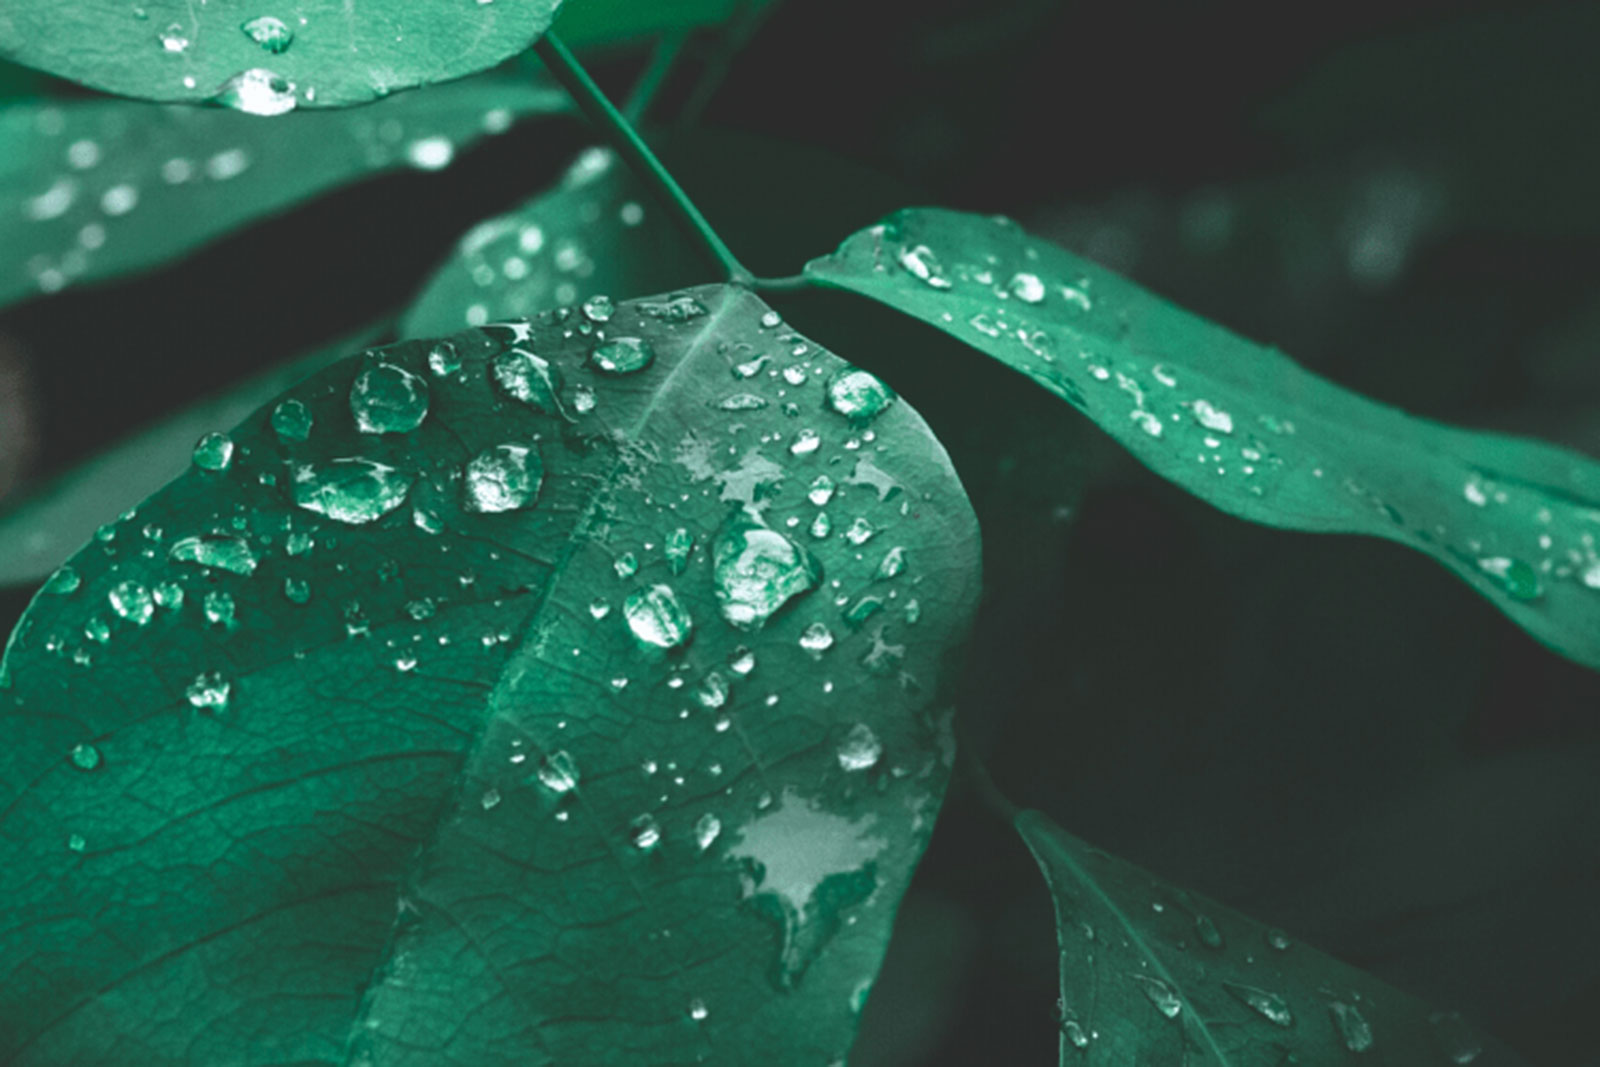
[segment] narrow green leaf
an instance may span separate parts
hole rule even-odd
[[[295,108],[327,108],[369,103],[397,90],[446,81],[485,70],[525,50],[548,30],[561,0],[507,0],[440,4],[427,0],[394,0],[366,9],[344,0],[300,0],[291,13],[228,5],[196,5],[184,0],[150,0],[134,8],[118,0],[17,0],[0,21],[0,56],[107,92],[165,102],[213,101],[255,115],[278,115]]]
[[[1600,666],[1600,556],[1594,541],[1600,514],[1600,466],[1581,455],[1536,441],[1440,425],[1369,400],[1308,372],[1275,350],[1244,340],[1059,247],[1032,238],[1010,220],[915,208],[852,236],[837,251],[806,266],[811,279],[873,298],[964,340],[1072,403],[1155,472],[1232,515],[1280,528],[1375,535],[1417,548],[1442,562],[1543,643],[1585,665]]]
[[[1232,910],[1169,885],[1070,836],[1037,811],[1023,811],[1015,824],[1042,869],[1055,901],[1060,951],[1061,1065],[1175,1063],[1221,1067],[1358,1063],[1490,1067],[1521,1063],[1515,1055],[1479,1033],[1456,1012],[1433,1011],[1413,997]]]
[[[821,1063],[844,1055],[947,781],[951,747],[945,682],[977,597],[977,528],[943,450],[914,411],[800,336],[744,289],[710,287],[381,349],[327,368],[199,454],[197,466],[107,531],[46,583],[10,640],[0,701],[0,1060],[26,1066],[104,1062],[607,1063]]]
[[[610,149],[593,148],[580,155],[556,188],[534,197],[511,212],[485,220],[463,236],[451,258],[434,273],[400,325],[403,337],[435,336],[498,319],[524,316],[544,307],[573,304],[598,294],[619,298],[656,292],[706,276],[703,264],[672,221]]]
[[[113,277],[170,259],[238,227],[335,188],[396,168],[439,169],[475,140],[505,130],[519,116],[556,113],[571,107],[563,91],[509,70],[401,96],[358,111],[305,115],[283,122],[266,122],[227,111],[151,106],[111,100],[35,101],[0,109],[0,304],[70,285]]]
[[[191,462],[196,443],[208,433],[225,431],[290,386],[375,337],[381,328],[373,326],[277,367],[187,409],[158,424],[133,435],[27,493],[0,513],[0,586],[28,585],[44,580],[105,525],[184,472]]]

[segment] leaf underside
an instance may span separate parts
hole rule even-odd
[[[807,264],[811,279],[880,301],[981,349],[1073,404],[1153,471],[1226,512],[1265,525],[1305,531],[1359,533],[1391,539],[1431,555],[1492,601],[1506,615],[1552,649],[1590,667],[1600,666],[1600,557],[1594,535],[1600,524],[1600,465],[1579,454],[1537,441],[1440,425],[1364,398],[1300,368],[1281,353],[1238,337],[1057,246],[1033,238],[1011,221],[936,209],[909,209],[850,237],[836,252]]]
[[[572,106],[563,92],[517,71],[501,71],[382,101],[358,111],[303,115],[278,123],[223,110],[154,106],[111,100],[39,101],[16,104],[0,112],[0,201],[16,206],[0,215],[0,245],[7,257],[0,279],[0,306],[34,294],[122,275],[174,258],[228,232],[330,190],[397,168],[437,169],[483,136],[503,131],[518,117],[563,112]]]
[[[1361,1064],[1419,1067],[1469,1063],[1482,1067],[1510,1067],[1522,1061],[1477,1031],[1456,1012],[1438,1011],[1360,971],[1227,908],[1164,883],[1132,865],[1105,855],[1061,830],[1038,811],[1024,811],[1015,823],[1046,877],[1055,902],[1060,950],[1061,1065],[1185,1064],[1212,1067]]]
[[[713,286],[663,298],[390,346],[327,369],[237,427],[228,464],[218,450],[81,551],[35,598],[6,652],[0,778],[0,1059],[16,1065],[142,1063],[534,1064],[611,1062],[812,1063],[844,1055],[941,797],[952,754],[943,673],[974,608],[978,581],[975,522],[940,446],[903,401],[855,422],[823,404],[841,361],[792,333],[746,290]]]

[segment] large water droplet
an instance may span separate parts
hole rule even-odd
[[[248,543],[243,538],[225,534],[208,534],[181,538],[170,547],[168,555],[171,560],[217,568],[245,576],[252,574],[257,567],[258,559]]]
[[[148,589],[138,581],[126,580],[115,586],[108,595],[109,602],[118,616],[139,626],[143,626],[149,622],[154,612],[154,602]]]
[[[664,584],[657,584],[630,594],[623,602],[623,613],[629,627],[636,639],[643,645],[667,649],[679,647],[686,643],[692,632],[692,621],[671,587]]]
[[[1373,1033],[1369,1023],[1355,1005],[1336,1001],[1329,1004],[1330,1013],[1339,1031],[1346,1048],[1353,1052],[1365,1052],[1373,1046],[1374,1040]]]
[[[815,587],[822,577],[821,565],[808,551],[785,536],[741,514],[735,514],[719,532],[713,545],[713,584],[723,616],[735,626],[748,629],[759,628],[790,599]]]
[[[266,116],[280,115],[294,109],[297,103],[294,83],[271,71],[261,68],[252,68],[235,75],[224,83],[217,95],[218,101],[229,108],[252,114]]]
[[[541,760],[536,773],[539,780],[546,788],[559,795],[564,794],[575,788],[579,780],[578,771],[574,762],[568,753],[559,750],[549,754]]]
[[[847,771],[865,771],[876,765],[882,754],[882,744],[870,727],[863,723],[858,723],[849,731],[836,750],[836,754],[840,767]]]
[[[365,434],[406,433],[415,430],[425,420],[429,407],[429,390],[426,380],[401,367],[386,363],[364,369],[353,381],[349,394],[349,406],[358,429]]]
[[[610,320],[616,311],[613,302],[610,297],[602,294],[597,294],[584,302],[582,306],[582,312],[587,319],[594,323],[604,323]]]
[[[1294,1021],[1292,1013],[1286,1001],[1280,995],[1256,987],[1224,981],[1224,987],[1228,993],[1275,1025],[1282,1027],[1292,1027]]]
[[[254,42],[270,53],[280,54],[288,50],[293,43],[294,35],[293,30],[281,20],[272,16],[262,15],[245,20],[240,27],[241,31]]]
[[[201,437],[193,449],[192,457],[195,464],[202,469],[215,472],[226,470],[231,464],[234,453],[234,443],[230,436],[224,433],[212,432]]]
[[[192,706],[203,711],[219,712],[227,708],[231,693],[231,683],[223,677],[221,673],[213,670],[199,673],[185,690],[187,699]]]
[[[596,347],[590,357],[592,364],[602,372],[617,375],[634,373],[645,369],[653,363],[655,356],[653,346],[645,339],[634,337],[618,337],[604,342]]]
[[[1169,1019],[1176,1019],[1182,1010],[1182,1001],[1168,984],[1163,980],[1146,975],[1134,974],[1130,976],[1138,985],[1151,1004],[1164,1016]]]
[[[271,426],[282,442],[302,442],[308,439],[312,429],[314,420],[311,413],[304,403],[294,398],[287,398],[274,407],[271,417]]]
[[[561,414],[559,397],[562,381],[559,370],[543,358],[526,349],[514,348],[496,357],[491,364],[491,372],[497,385],[509,396],[539,411],[551,414]]]
[[[847,367],[836,373],[830,380],[827,387],[827,404],[833,411],[858,423],[868,422],[888,407],[895,398],[894,392],[877,377],[863,370]]]
[[[1008,287],[1013,296],[1026,303],[1035,304],[1042,302],[1046,295],[1046,289],[1044,284],[1036,274],[1024,272],[1019,272],[1012,277]]]
[[[302,508],[348,524],[365,524],[376,520],[398,508],[404,501],[417,476],[383,464],[362,458],[337,458],[322,465],[303,464],[294,467],[292,488],[294,500]]]
[[[543,464],[539,453],[531,447],[507,443],[482,452],[467,464],[463,483],[464,505],[467,510],[480,513],[497,513],[529,507],[534,503],[543,480]]]

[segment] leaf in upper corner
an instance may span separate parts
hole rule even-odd
[[[197,453],[195,467],[105,531],[46,583],[10,639],[0,703],[0,1058],[13,1065],[354,1061],[374,1064],[675,1062],[813,1064],[844,1056],[941,798],[951,761],[947,682],[978,594],[977,528],[944,452],[916,412],[791,330],[752,293],[719,285],[379,349],[326,368]]]
[[[1312,375],[1275,350],[1255,344],[1162,300],[1108,270],[1031,236],[1008,220],[935,209],[910,209],[851,237],[836,252],[807,264],[811,279],[883,302],[971,344],[1067,400],[1158,474],[1232,515],[1280,528],[1376,535],[1416,548],[1444,564],[1547,646],[1590,667],[1600,666],[1600,556],[1593,531],[1600,516],[1600,465],[1576,453],[1532,440],[1456,428],[1407,415]]]
[[[451,80],[485,70],[529,48],[549,28],[561,0],[438,3],[433,0],[392,0],[360,7],[351,0],[300,0],[291,10],[271,11],[268,6],[196,5],[186,0],[151,0],[132,8],[118,0],[13,0],[0,23],[0,56],[110,93],[165,102],[215,102],[256,115],[278,115],[295,108],[327,108],[369,103],[394,91]]]
[[[401,96],[358,111],[303,115],[286,122],[268,122],[222,110],[151,106],[111,100],[35,101],[16,104],[0,112],[0,304],[73,285],[122,275],[175,257],[225,233],[327,191],[397,168],[440,169],[471,142],[507,129],[518,116],[558,113],[571,107],[564,92],[509,70]]]
[[[369,327],[311,354],[301,356],[200,403],[122,441],[34,489],[0,510],[0,588],[40,582],[93,537],[93,533],[185,471],[191,461],[196,443],[210,433],[225,431],[289,386],[378,335],[379,327]]]
[[[461,238],[452,257],[434,273],[401,324],[402,336],[431,336],[502,318],[525,316],[540,308],[573,304],[596,294],[619,298],[664,290],[705,274],[701,261],[647,191],[610,149],[594,148],[581,153],[556,188],[532,198],[513,211],[481,222]]]
[[[1474,1064],[1478,1067],[1511,1067],[1521,1062],[1513,1053],[1478,1032],[1457,1013],[1434,1011],[1413,997],[1232,910],[1169,885],[1070,836],[1037,811],[1023,811],[1015,823],[1045,875],[1055,903],[1060,953],[1061,1065],[1180,1063],[1209,1067],[1267,1067],[1360,1063],[1416,1067]]]

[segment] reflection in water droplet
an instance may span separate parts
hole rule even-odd
[[[297,399],[288,398],[276,405],[271,416],[271,425],[277,436],[284,442],[303,442],[309,437],[314,421],[313,417],[307,406]]]
[[[623,603],[623,612],[630,630],[642,645],[668,649],[683,646],[692,633],[692,621],[671,587],[664,584],[657,584],[630,594]]]
[[[807,495],[812,504],[818,507],[824,507],[829,503],[835,493],[835,482],[825,474],[817,476],[811,484]]]
[[[429,388],[424,379],[401,367],[385,364],[364,369],[354,380],[349,393],[349,406],[357,427],[361,432],[375,434],[411,432],[423,423],[429,408]]]
[[[724,618],[733,625],[746,629],[759,628],[790,599],[813,589],[822,577],[821,565],[809,552],[782,534],[756,522],[744,514],[734,514],[717,534],[712,551],[713,586]]]
[[[615,309],[613,302],[607,295],[598,294],[583,302],[582,311],[586,318],[595,323],[603,323],[609,321],[613,316]]]
[[[814,653],[820,653],[832,647],[835,640],[834,636],[825,624],[818,622],[814,622],[806,627],[802,632],[798,642],[801,648]]]
[[[835,751],[841,768],[847,771],[866,771],[876,765],[882,755],[882,745],[870,727],[863,723],[854,725]]]
[[[539,780],[546,788],[557,794],[564,794],[575,788],[579,780],[578,770],[570,755],[563,751],[555,751],[542,759],[536,773]]]
[[[934,252],[926,245],[919,245],[902,249],[898,255],[899,262],[908,272],[932,288],[947,290],[952,288],[952,283],[944,274],[942,266]]]
[[[1046,289],[1040,278],[1035,274],[1023,272],[1019,272],[1012,277],[1008,287],[1012,295],[1026,303],[1035,304],[1042,302],[1046,295]]]
[[[497,385],[509,396],[541,412],[560,414],[559,395],[562,383],[560,372],[545,359],[525,349],[514,348],[494,358],[491,364],[491,372]]]
[[[192,457],[195,464],[202,469],[210,471],[221,471],[227,469],[232,462],[234,451],[234,442],[226,433],[212,432],[201,437],[193,449]]]
[[[1370,1025],[1355,1005],[1342,1002],[1334,1001],[1329,1004],[1330,1013],[1339,1031],[1346,1048],[1352,1052],[1364,1052],[1373,1047],[1374,1039]]]
[[[543,481],[543,464],[539,453],[528,446],[506,443],[482,452],[467,464],[463,481],[463,503],[468,511],[480,513],[497,513],[529,507],[534,503]]]
[[[1294,1021],[1292,1013],[1286,1001],[1280,995],[1252,986],[1224,981],[1223,986],[1229,994],[1275,1025],[1286,1028],[1292,1026]]]
[[[247,113],[265,116],[281,115],[296,107],[295,84],[268,69],[252,68],[235,75],[224,83],[217,95],[217,100],[225,106]]]
[[[895,393],[876,376],[856,368],[848,367],[841,370],[830,379],[827,388],[827,403],[831,410],[858,423],[866,423],[884,411],[895,399]]]
[[[1192,405],[1192,411],[1197,421],[1207,429],[1226,434],[1232,434],[1234,427],[1233,419],[1230,414],[1220,410],[1204,399],[1196,399]]]
[[[605,342],[596,347],[590,357],[592,364],[601,371],[609,374],[620,375],[638,372],[650,366],[655,357],[653,346],[647,340],[635,337],[618,337]]]
[[[281,20],[272,16],[262,15],[245,20],[240,27],[241,31],[255,43],[272,54],[280,54],[288,50],[292,44],[294,37],[293,30]]]
[[[143,626],[149,622],[154,612],[154,603],[151,594],[144,585],[134,580],[126,580],[115,586],[108,595],[109,602],[118,616],[139,626]]]
[[[376,520],[398,508],[404,501],[416,477],[381,463],[357,457],[336,459],[320,465],[302,464],[294,468],[292,491],[296,504],[307,510],[347,524],[365,524]]]
[[[172,545],[168,553],[169,559],[178,562],[191,563],[220,569],[244,576],[252,575],[258,564],[258,559],[248,543],[243,538],[225,534],[208,534],[182,538]]]
[[[225,709],[229,703],[231,692],[231,683],[223,678],[220,672],[214,670],[199,673],[186,689],[186,696],[191,706],[204,711],[220,712]]]

